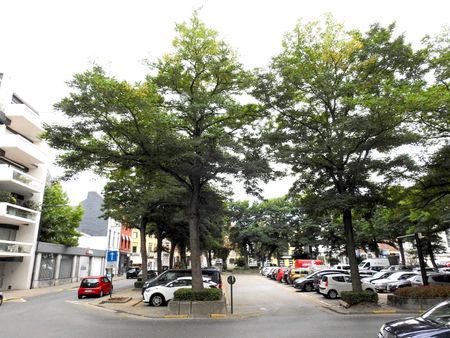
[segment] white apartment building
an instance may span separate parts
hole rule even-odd
[[[11,81],[5,74],[0,72],[0,289],[25,289],[30,287],[33,270],[34,256],[37,244],[37,239],[40,217],[39,206],[43,198],[44,184],[47,173],[47,155],[46,144],[39,139],[39,134],[44,132],[38,112],[34,109],[14,92]]]

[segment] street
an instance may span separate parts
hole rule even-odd
[[[403,315],[342,315],[331,312],[323,308],[308,295],[297,292],[292,288],[272,281],[258,275],[238,275],[234,290],[235,317],[223,319],[152,319],[111,312],[95,307],[86,305],[89,299],[77,300],[76,290],[67,290],[57,293],[28,298],[25,302],[7,302],[0,309],[0,329],[2,338],[23,337],[208,337],[329,337],[355,338],[374,337],[382,323],[401,317]],[[122,280],[115,283],[115,293],[132,287],[134,280]],[[152,307],[147,307],[150,312]]]

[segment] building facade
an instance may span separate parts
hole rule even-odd
[[[97,192],[89,191],[86,200],[80,202],[84,209],[84,213],[78,230],[81,234],[79,241],[79,246],[90,249],[100,250],[104,250],[108,257],[108,252],[116,252],[113,256],[117,260],[111,261],[107,259],[106,262],[105,268],[111,268],[114,275],[115,274],[122,274],[126,268],[124,264],[120,269],[120,253],[122,226],[120,222],[118,222],[111,218],[104,219],[102,210],[103,198]]]
[[[0,289],[23,289],[30,288],[32,279],[34,259],[37,244],[37,240],[40,217],[39,206],[42,202],[47,171],[47,146],[38,136],[44,131],[38,112],[15,93],[10,79],[5,74],[0,72]]]

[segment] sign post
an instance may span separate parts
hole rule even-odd
[[[107,253],[107,262],[106,273],[108,280],[109,278],[111,282],[111,286],[112,286],[113,276],[113,267],[117,261],[118,257],[118,251],[116,250],[108,250]],[[110,298],[112,298],[112,287],[110,293]]]
[[[233,314],[233,285],[236,281],[236,280],[235,276],[231,275],[227,277],[227,280],[230,285],[231,302],[231,314]]]

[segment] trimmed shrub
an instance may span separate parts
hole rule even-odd
[[[141,281],[136,281],[134,284],[134,286],[135,288],[140,289],[142,288],[144,283]]]
[[[364,302],[373,303],[377,304],[378,302],[378,295],[376,292],[366,291],[357,292],[349,291],[345,291],[341,292],[341,299],[350,305],[355,305]]]
[[[420,299],[429,298],[445,298],[450,297],[450,286],[422,286],[420,287],[407,287],[398,289],[393,293],[397,296],[404,298]]]
[[[174,292],[174,300],[177,301],[214,301],[222,299],[222,290],[215,288],[210,288],[204,289],[200,291],[195,291],[190,288],[182,288]]]

